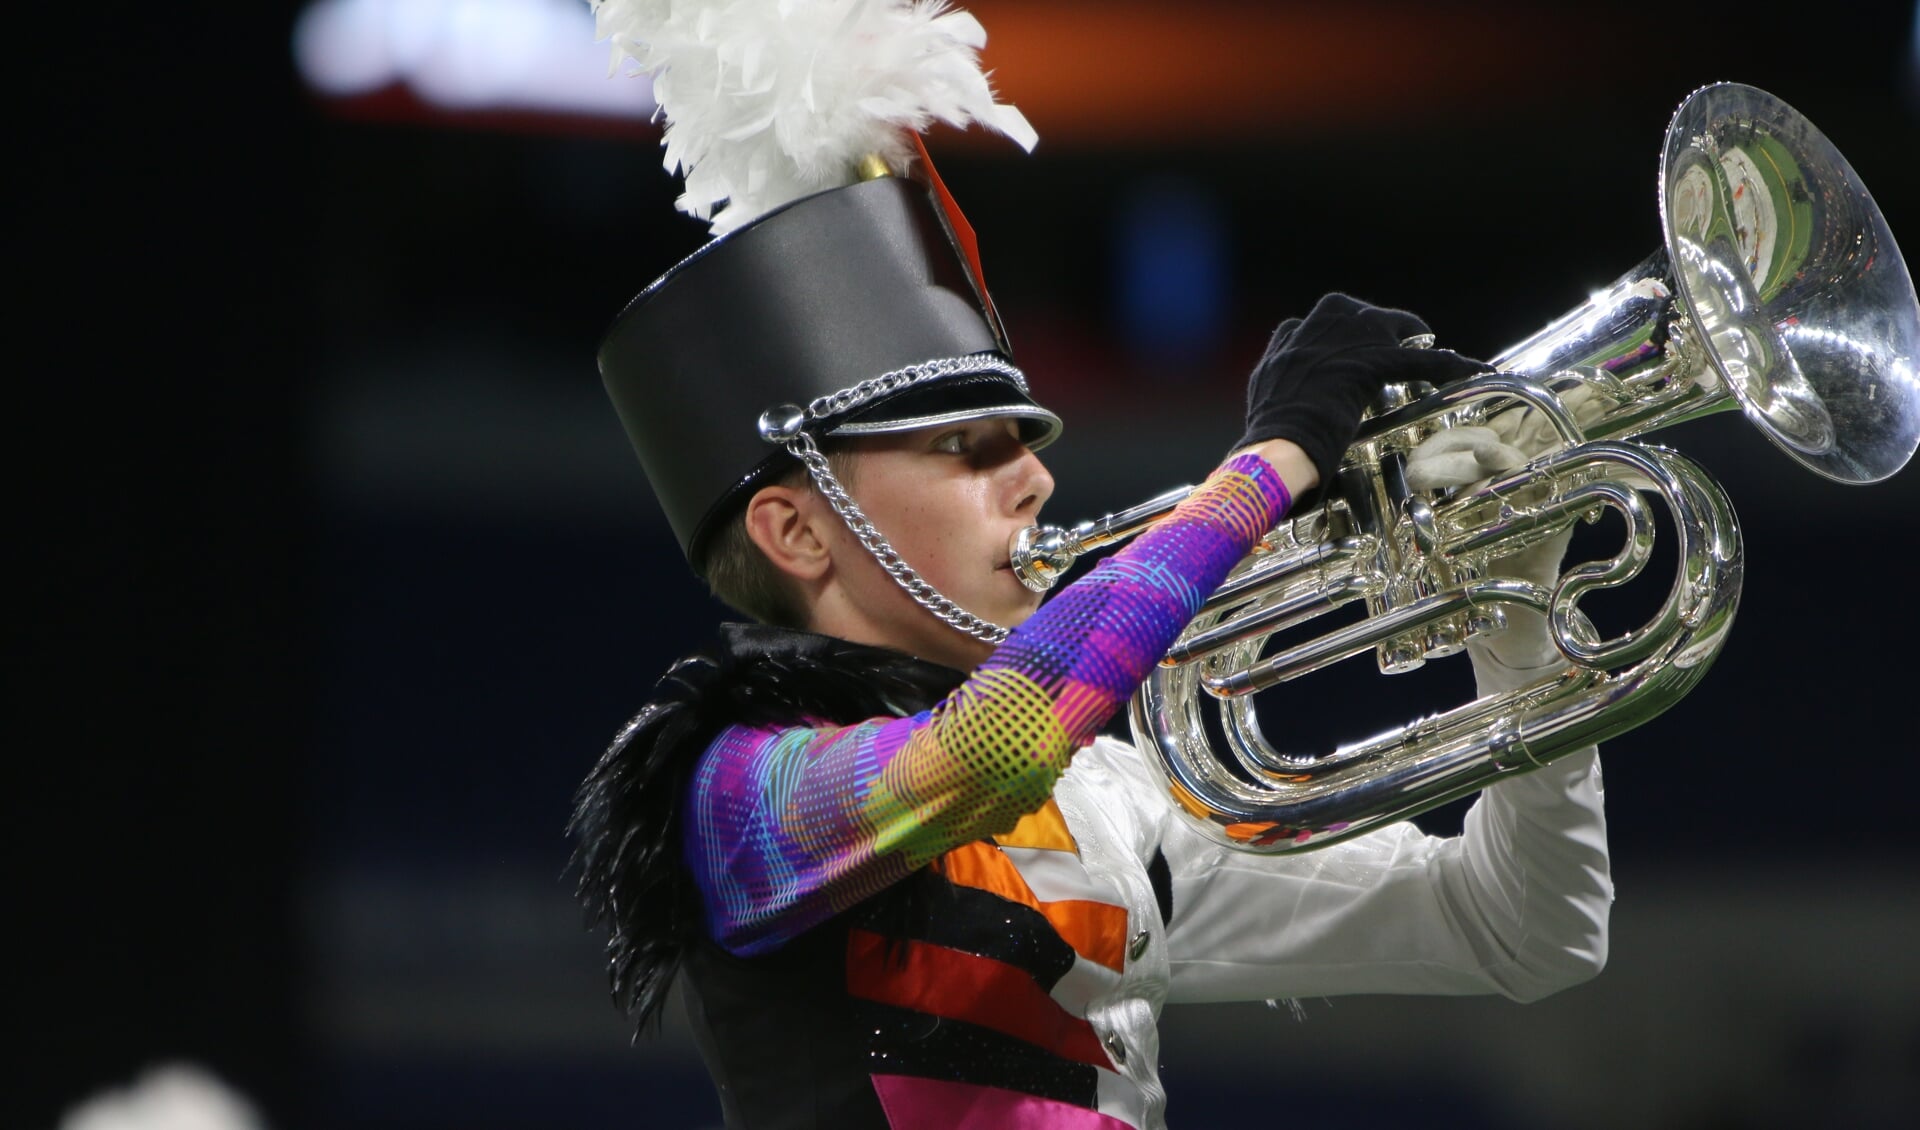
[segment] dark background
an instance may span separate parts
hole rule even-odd
[[[288,45],[296,4],[106,12],[31,51],[17,230],[15,464],[29,574],[10,653],[13,1000],[18,1069],[0,1124],[49,1127],[72,1102],[162,1061],[199,1062],[257,1100],[272,1126],[695,1127],[718,1121],[709,1090],[679,1028],[630,1049],[562,880],[569,790],[666,661],[702,638],[720,612],[689,580],[596,382],[597,335],[628,296],[700,242],[646,128],[554,116],[436,114],[399,93],[335,104],[303,90]],[[1672,107],[1696,85],[1727,78],[1773,90],[1823,126],[1873,189],[1896,234],[1920,231],[1920,102],[1912,5],[1677,5],[1643,9],[1359,5],[1334,58],[1265,45],[1273,68],[1316,68],[1315,106],[1233,106],[1229,124],[1050,120],[1022,95],[1011,60],[1000,83],[1043,135],[1038,152],[935,134],[942,171],[978,230],[998,302],[1039,393],[1066,417],[1052,517],[1072,521],[1199,477],[1238,431],[1239,381],[1273,322],[1333,288],[1421,311],[1450,346],[1486,355],[1548,322],[1655,248],[1658,143]],[[1607,764],[1617,886],[1613,967],[1596,982],[1527,1009],[1490,1001],[1308,1001],[1304,1024],[1257,1005],[1169,1011],[1163,1054],[1176,1126],[1261,1114],[1360,1125],[1900,1125],[1915,1113],[1920,1040],[1913,639],[1920,620],[1905,590],[1920,513],[1920,476],[1861,491],[1815,481],[1728,415],[1668,435],[1719,476],[1742,511],[1749,564],[1739,626],[1717,668],[1687,703],[1610,748]],[[1300,734],[1350,737],[1395,720],[1453,670],[1397,684],[1336,677]],[[1208,61],[1168,55],[1163,72],[1107,73],[1082,58],[1083,82],[1178,92]],[[1185,21],[1230,20],[1242,7],[1217,0],[1178,6]],[[991,31],[1007,3],[974,5]]]

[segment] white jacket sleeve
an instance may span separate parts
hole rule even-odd
[[[1590,748],[1486,789],[1471,808],[1460,837],[1433,837],[1404,822],[1304,855],[1274,856],[1240,852],[1213,844],[1169,811],[1160,840],[1173,877],[1173,913],[1166,933],[1171,979],[1169,1001],[1217,1001],[1365,993],[1471,994],[1495,992],[1527,1002],[1593,977],[1605,964],[1611,892],[1598,754]],[[1482,695],[1532,682],[1538,670],[1508,668],[1477,644],[1472,657]]]

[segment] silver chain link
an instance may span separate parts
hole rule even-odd
[[[835,477],[828,462],[809,433],[796,427],[784,435],[770,433],[763,417],[762,437],[779,444],[805,466],[812,481],[856,538],[910,598],[946,624],[975,639],[997,645],[1008,637],[1008,629],[970,613],[926,582],[875,527]],[[880,397],[929,380],[953,376],[991,373],[1009,378],[1024,395],[1028,391],[1024,373],[1011,365],[987,354],[933,360],[890,372],[809,402],[803,417],[809,423],[844,413]]]
[[[1008,629],[974,615],[940,593],[910,566],[872,523],[832,474],[825,456],[821,454],[807,433],[800,432],[786,449],[804,464],[817,487],[849,529],[896,583],[917,603],[950,626],[976,639],[997,644],[1008,638]]]
[[[962,357],[940,358],[886,373],[811,401],[806,408],[806,418],[810,422],[844,413],[890,393],[930,380],[953,376],[989,373],[1004,376],[1013,382],[1024,396],[1029,391],[1023,372],[1011,365],[991,355],[971,355]]]

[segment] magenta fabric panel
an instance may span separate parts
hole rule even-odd
[[[917,716],[842,726],[767,728],[729,727],[703,755],[688,789],[685,852],[703,896],[711,937],[737,955],[763,954],[891,885],[959,845],[1004,831],[1043,805],[1060,773],[1133,693],[1206,598],[1291,504],[1285,485],[1265,460],[1245,455],[1230,461],[1162,522],[1047,602],[947,699]]]
[[[1135,1130],[1131,1124],[1103,1113],[1066,1103],[973,1084],[907,1076],[875,1074],[871,1078],[890,1126],[904,1130]]]

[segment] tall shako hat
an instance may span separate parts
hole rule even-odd
[[[711,536],[755,490],[794,465],[784,449],[765,440],[756,426],[763,411],[780,406],[817,407],[808,423],[817,434],[842,435],[896,431],[990,415],[1018,417],[1030,447],[1043,445],[1059,432],[1059,419],[1030,400],[982,289],[977,288],[932,193],[916,181],[890,176],[810,196],[713,242],[642,292],[617,319],[599,350],[602,377],[680,544],[696,570]],[[862,403],[835,408],[834,395],[894,375],[893,387]]]
[[[601,33],[613,39],[615,56],[655,74],[655,97],[666,119],[666,165],[687,175],[680,209],[712,221],[717,238],[642,291],[617,318],[599,350],[603,379],[685,555],[698,573],[712,538],[758,488],[802,459],[821,480],[815,437],[888,432],[985,417],[1016,418],[1030,447],[1053,440],[1061,422],[1029,397],[982,279],[970,230],[926,161],[916,132],[937,118],[961,127],[976,119],[1032,148],[1034,134],[1016,109],[996,103],[975,56],[986,35],[974,18],[941,3],[906,0],[726,0],[708,4],[646,0],[601,0],[595,7]]]

